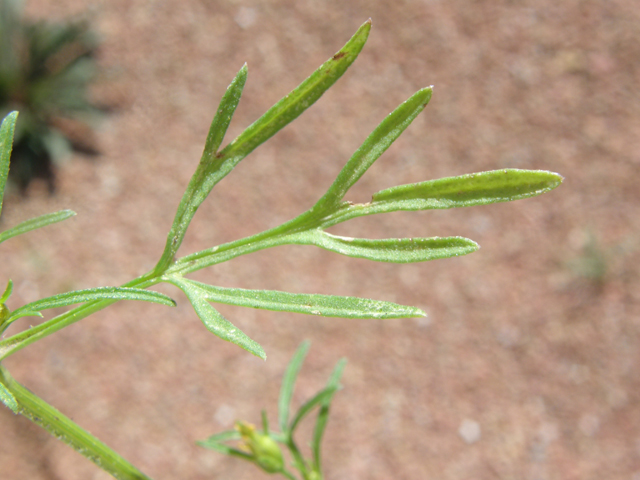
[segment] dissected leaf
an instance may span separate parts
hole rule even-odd
[[[0,233],[0,244],[8,239],[28,232],[40,228],[59,222],[76,215],[76,213],[70,210],[63,210],[61,211],[47,214],[30,219],[23,222],[12,228]]]
[[[302,365],[310,347],[310,342],[304,341],[298,348],[290,362],[284,375],[278,403],[278,413],[280,427],[283,433],[288,431],[289,415],[294,388],[296,380]]]
[[[119,287],[100,287],[96,288],[69,292],[52,296],[29,303],[13,311],[10,317],[11,322],[12,321],[23,316],[36,315],[42,310],[61,307],[96,300],[108,299],[123,300],[136,300],[153,302],[169,306],[176,306],[175,302],[169,297],[161,293],[143,289]]]
[[[182,281],[187,282],[200,290],[202,294],[210,301],[232,305],[323,316],[365,319],[405,318],[423,316],[424,312],[414,307],[406,306],[388,302],[355,297],[314,294],[299,294],[279,291],[265,290],[252,290],[232,288],[224,288],[205,284],[191,280],[186,279]]]
[[[266,359],[266,355],[262,347],[234,325],[226,319],[214,308],[210,304],[200,288],[183,278],[177,277],[171,277],[167,280],[172,283],[182,290],[189,300],[198,316],[204,324],[207,329],[222,339],[228,341],[237,345],[262,359]]]
[[[290,243],[315,245],[324,249],[352,257],[363,258],[376,261],[398,263],[407,263],[418,262],[464,255],[476,251],[479,247],[477,243],[469,239],[461,237],[402,238],[380,239],[367,239],[336,236],[319,229],[291,236]]]
[[[201,162],[207,163],[212,161],[220,146],[233,116],[238,105],[246,82],[248,70],[245,63],[227,89],[222,98],[210,127],[205,146]]]
[[[169,266],[183,239],[189,224],[197,209],[218,182],[234,169],[237,164],[257,147],[295,119],[320,98],[342,75],[357,57],[366,42],[371,25],[370,21],[363,24],[343,48],[321,66],[309,77],[272,107],[261,117],[247,128],[211,160],[205,169],[198,168],[180,204],[162,256],[154,271],[162,274]],[[221,124],[227,119],[227,114],[221,114],[220,119]],[[229,105],[233,106],[233,95],[230,95]],[[221,108],[226,112],[233,109]]]
[[[9,168],[16,120],[19,112],[13,111],[4,118],[0,127],[0,212],[2,211],[2,207],[4,195]]]
[[[194,173],[178,207],[173,224],[167,238],[164,252],[156,268],[159,272],[164,271],[173,259],[181,244],[189,224],[199,206],[203,202],[215,183],[220,180],[215,178],[215,173],[221,164],[216,162],[216,155],[240,100],[247,76],[247,68],[245,64],[228,87],[221,100],[211,124],[199,165]]]
[[[527,198],[547,192],[557,187],[564,178],[554,172],[512,169],[503,169],[440,179],[413,184],[398,186],[383,190],[373,195],[372,207],[376,213],[383,211],[438,209],[481,205]]]
[[[236,163],[296,118],[322,96],[342,75],[355,60],[362,49],[368,37],[371,26],[370,20],[363,24],[353,36],[343,47],[297,87],[279,101],[261,117],[244,131],[232,142],[220,152],[227,160],[224,162]]]
[[[321,210],[326,206],[337,204],[364,173],[390,146],[426,107],[432,95],[432,88],[428,87],[418,91],[389,114],[369,136],[357,151],[351,157],[327,192],[317,204],[315,208]]]

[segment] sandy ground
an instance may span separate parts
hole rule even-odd
[[[91,8],[103,40],[96,98],[118,107],[97,132],[103,155],[95,162],[74,158],[60,167],[58,194],[51,198],[36,184],[25,200],[12,196],[5,201],[5,226],[44,212],[70,207],[79,215],[63,224],[3,244],[0,280],[13,279],[16,287],[9,307],[71,289],[120,284],[152,267],[161,251],[175,208],[200,155],[208,125],[224,89],[245,61],[249,64],[249,82],[227,138],[232,138],[342,46],[364,20],[374,19],[369,43],[351,69],[313,108],[246,159],[214,191],[198,213],[181,251],[181,255],[260,231],[295,216],[315,202],[359,144],[388,112],[422,86],[436,85],[430,106],[351,191],[349,199],[364,202],[376,190],[399,184],[490,169],[512,167],[554,170],[567,177],[560,189],[537,199],[463,210],[397,214],[361,219],[335,228],[334,233],[368,237],[460,235],[476,239],[483,248],[470,256],[421,264],[387,265],[346,258],[311,247],[280,247],[199,272],[194,278],[225,286],[365,296],[419,306],[429,313],[427,320],[369,321],[313,318],[228,307],[220,310],[267,350],[265,363],[207,333],[182,295],[166,285],[158,288],[177,299],[178,308],[121,303],[19,352],[4,362],[17,379],[94,433],[155,479],[267,478],[252,466],[194,446],[194,441],[230,427],[236,418],[256,422],[264,406],[274,420],[280,378],[292,353],[304,338],[313,343],[294,398],[298,405],[321,387],[339,357],[350,359],[325,440],[326,479],[577,479],[640,480],[640,303],[639,248],[640,99],[640,10],[633,0],[413,1],[177,1],[28,1],[30,16],[56,19]],[[95,466],[26,421],[0,410],[0,479],[77,480],[110,478]],[[26,320],[9,329],[7,335],[29,326]]]

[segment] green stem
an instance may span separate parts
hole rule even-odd
[[[284,238],[290,233],[308,229],[319,223],[321,219],[313,218],[312,211],[308,211],[288,222],[270,230],[209,249],[186,256],[177,261],[164,272],[152,271],[123,285],[125,287],[147,288],[163,281],[162,274],[179,274],[183,275],[249,253],[273,246],[282,245],[287,243]],[[0,361],[28,345],[115,303],[118,300],[99,300],[86,303],[39,325],[12,336],[0,342]]]
[[[156,269],[121,286],[144,288],[166,281],[163,275],[179,274],[184,275],[220,263],[225,262],[233,258],[267,248],[298,242],[286,238],[289,236],[301,232],[338,223],[347,219],[342,217],[337,222],[332,217],[339,217],[343,213],[359,216],[345,202],[336,212],[319,211],[314,207],[295,218],[275,228],[247,237],[188,255],[176,261],[166,269],[160,271]],[[115,303],[118,300],[99,300],[86,303],[39,325],[12,336],[0,342],[0,361],[30,344]]]
[[[167,275],[175,274],[184,275],[217,264],[225,262],[233,258],[267,248],[285,245],[297,242],[289,242],[287,237],[294,234],[311,230],[322,226],[328,214],[326,211],[319,212],[312,208],[291,220],[269,230],[264,231],[257,234],[194,253],[178,259],[173,265],[166,270]]]
[[[296,467],[300,472],[305,480],[309,479],[308,478],[308,472],[305,460],[297,446],[293,438],[290,433],[287,433],[287,439],[286,443],[287,447],[291,453]]]
[[[18,404],[18,413],[28,418],[37,424],[112,475],[117,479],[124,480],[152,480],[142,473],[116,452],[50,405],[14,380],[6,369],[0,365],[0,382],[12,393]]]

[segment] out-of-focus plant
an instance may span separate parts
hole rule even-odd
[[[321,480],[323,477],[321,461],[321,443],[328,420],[330,404],[336,391],[340,388],[339,381],[346,363],[345,359],[340,360],[334,369],[325,388],[301,405],[294,415],[290,415],[294,386],[301,367],[309,348],[309,342],[304,342],[298,349],[291,361],[284,375],[278,403],[279,431],[270,430],[266,412],[262,410],[262,431],[258,430],[252,425],[242,421],[237,422],[235,430],[226,431],[213,435],[204,441],[196,442],[201,446],[221,453],[240,458],[255,464],[267,473],[278,473],[290,480],[299,480],[287,467],[280,444],[288,450],[293,467],[297,469],[303,480]],[[294,434],[301,421],[317,408],[318,412],[311,440],[308,443],[311,449],[312,458],[305,459],[294,438]],[[227,442],[235,442],[237,446],[232,446]]]
[[[11,177],[24,194],[33,178],[44,178],[51,193],[55,186],[55,163],[66,156],[73,150],[92,155],[97,154],[97,150],[87,135],[91,133],[91,126],[102,113],[102,109],[93,103],[88,96],[88,87],[96,71],[95,55],[98,44],[97,37],[91,30],[86,20],[70,20],[58,22],[33,21],[23,17],[21,0],[0,0],[0,118],[14,110],[21,111],[20,120],[16,126],[11,167]]]
[[[431,87],[423,88],[412,95],[385,118],[357,149],[316,204],[296,217],[271,229],[178,258],[177,253],[196,211],[215,186],[254,150],[299,116],[327,91],[354,62],[367,40],[371,25],[367,21],[344,46],[297,87],[285,96],[225,147],[221,145],[239,101],[247,78],[247,66],[242,67],[224,94],[212,122],[201,159],[178,206],[163,252],[154,268],[120,287],[102,287],[59,294],[10,309],[11,279],[0,299],[0,334],[20,316],[42,316],[44,310],[80,304],[75,308],[0,340],[0,360],[120,300],[143,300],[171,306],[176,303],[165,295],[147,289],[160,283],[169,283],[182,290],[207,329],[222,339],[231,342],[263,359],[267,357],[261,345],[221,315],[211,303],[222,303],[240,306],[313,315],[376,320],[425,316],[419,308],[382,301],[354,297],[221,287],[191,280],[188,275],[204,268],[264,249],[287,245],[312,245],[339,254],[381,262],[404,263],[420,262],[469,254],[479,249],[474,241],[463,237],[399,238],[370,239],[339,236],[326,232],[330,227],[361,216],[395,212],[477,206],[532,197],[552,190],[561,183],[563,177],[553,172],[509,169],[483,172],[392,187],[374,193],[370,202],[354,203],[343,199],[349,190],[427,106],[432,94]],[[4,366],[0,366],[0,401],[15,413],[26,416],[119,479],[139,480],[149,478],[122,457],[60,412],[15,381]],[[247,445],[247,457],[265,469],[278,471],[282,464],[267,426],[260,432],[241,422],[238,432]],[[288,405],[290,392],[281,397],[280,427],[289,451],[294,446],[292,434],[299,421],[315,406],[324,407],[337,387],[337,377],[318,398],[302,407],[289,424]],[[16,123],[17,111],[6,116],[0,128],[0,210]],[[13,237],[69,218],[74,212],[65,210],[26,221],[0,233],[0,244]],[[294,464],[307,480],[320,479],[319,457],[310,461],[294,455]],[[284,385],[291,390],[294,381],[285,379]],[[301,363],[301,359],[293,363],[295,371]]]
[[[617,280],[625,281],[629,274],[633,275],[634,270],[626,259],[629,254],[638,249],[638,240],[634,237],[628,237],[617,243],[606,245],[595,231],[591,229],[586,229],[579,233],[581,239],[580,252],[564,261],[564,265],[569,269],[574,286],[592,287],[601,292],[610,281]]]
[[[608,272],[610,268],[610,261],[612,256],[612,252],[604,248],[593,231],[589,231],[585,232],[585,239],[583,244],[581,253],[567,262],[569,268],[575,277],[585,280],[595,285],[602,285],[605,281]]]

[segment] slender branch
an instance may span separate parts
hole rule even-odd
[[[297,446],[291,434],[287,432],[287,440],[286,444],[293,457],[296,466],[302,475],[306,479],[308,476],[308,474],[305,460]]]
[[[68,445],[119,480],[152,480],[140,471],[116,452],[50,405],[14,380],[6,369],[0,365],[0,382],[11,392],[18,404],[18,413],[28,418]]]

